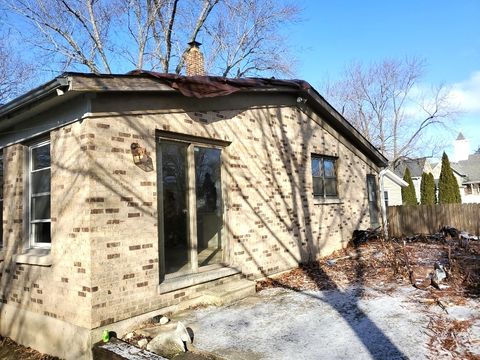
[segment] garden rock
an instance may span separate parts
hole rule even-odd
[[[137,342],[139,343],[137,343],[139,347],[143,349],[147,346],[148,342],[148,340],[146,339],[142,339]]]
[[[447,276],[446,272],[443,266],[437,262],[435,262],[434,267],[434,271],[432,275],[432,280],[431,278],[432,285],[440,289],[441,287],[440,283],[444,280]]]
[[[179,322],[175,330],[163,332],[159,334],[150,341],[147,346],[147,350],[148,350],[164,357],[171,358],[186,351],[186,343],[191,343],[191,338],[188,332],[183,323]]]
[[[157,324],[163,325],[167,324],[170,320],[167,316],[161,315],[157,315],[152,318],[152,321]]]

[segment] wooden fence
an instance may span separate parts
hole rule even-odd
[[[419,234],[432,234],[437,232],[445,225],[452,226],[462,231],[466,231],[472,234],[480,235],[480,204],[438,204],[436,205],[398,206],[388,207],[388,223],[390,236],[397,236]]]

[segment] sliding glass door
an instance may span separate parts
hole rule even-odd
[[[157,146],[157,170],[158,180],[157,185],[159,197],[159,248],[160,270],[161,279],[170,276],[181,275],[200,271],[208,266],[224,263],[224,258],[222,232],[223,224],[221,171],[221,148],[190,142],[159,138]]]
[[[174,273],[180,271],[185,271],[191,269],[190,243],[188,234],[187,217],[188,213],[187,194],[188,185],[187,178],[187,144],[168,142],[162,142],[160,145],[160,153],[162,157],[162,164],[161,175],[163,206],[163,234],[164,260],[165,274]]]
[[[197,226],[197,246],[198,266],[205,266],[222,262],[222,250],[221,231],[222,223],[221,200],[221,151],[217,149],[198,147],[194,147],[195,175],[196,220]]]

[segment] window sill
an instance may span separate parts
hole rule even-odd
[[[208,282],[222,278],[240,273],[241,272],[237,269],[229,267],[221,267],[213,270],[180,276],[166,279],[159,285],[158,290],[159,293],[162,294]]]
[[[32,265],[43,266],[47,267],[52,266],[53,261],[52,257],[50,253],[50,249],[27,249],[24,253],[15,255],[13,259],[16,263]]]
[[[343,201],[338,198],[314,198],[314,205],[321,205],[338,204],[343,204]]]

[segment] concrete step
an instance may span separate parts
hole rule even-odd
[[[216,305],[218,306],[233,303],[244,298],[256,294],[255,286],[255,282],[249,280],[243,279],[233,279],[228,281],[221,285],[215,287],[206,291],[202,297],[205,302],[206,300],[208,304]]]
[[[171,306],[163,308],[161,314],[172,313],[177,314],[193,308],[201,306],[216,305],[218,306],[231,303],[251,295],[255,294],[255,282],[244,279],[241,274],[237,274],[226,277],[222,279],[223,283],[215,286],[212,284],[210,288],[207,288],[197,293],[197,296],[189,298]]]

